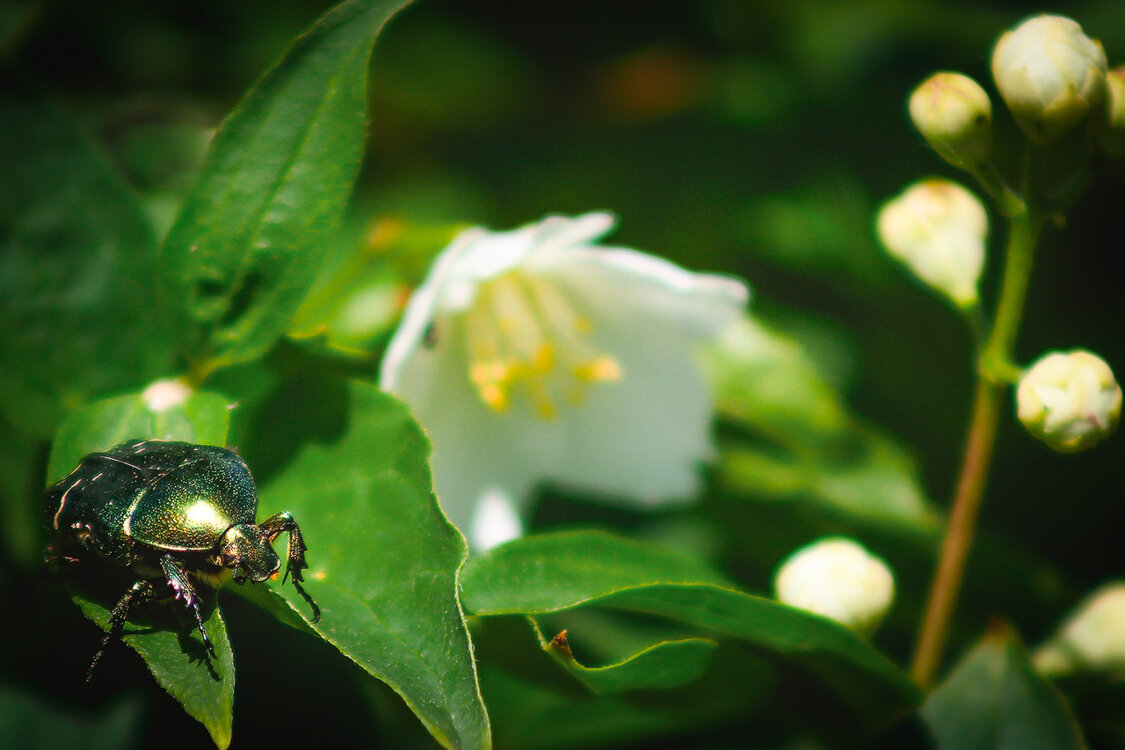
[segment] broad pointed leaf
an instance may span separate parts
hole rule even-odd
[[[183,352],[198,368],[249,360],[263,354],[284,331],[316,275],[326,246],[342,215],[361,161],[366,135],[366,92],[372,42],[387,20],[409,0],[346,0],[320,18],[250,90],[218,130],[203,167],[158,256]]]
[[[572,660],[564,664],[567,675],[560,672],[543,643],[531,621],[544,618],[514,617],[483,618],[474,630],[485,698],[494,714],[497,748],[568,748],[632,746],[643,739],[673,736],[701,727],[714,726],[749,717],[760,711],[776,685],[774,664],[735,645],[720,646],[703,639],[672,639],[604,667],[586,667]],[[591,637],[599,635],[598,622],[607,623],[607,611],[590,609],[582,612],[571,611],[555,616],[573,615],[575,646],[588,646]],[[635,617],[622,618],[637,624]]]
[[[352,382],[346,390],[347,421],[345,431],[332,441],[310,441],[300,448],[294,460],[261,489],[261,513],[289,510],[300,523],[309,552],[304,586],[323,614],[311,627],[359,665],[398,692],[439,743],[450,748],[483,748],[491,745],[489,721],[479,691],[469,636],[458,598],[458,572],[468,553],[464,539],[442,514],[431,491],[428,442],[404,405],[369,385]],[[310,620],[310,607],[290,584],[273,586],[305,620]]]
[[[921,715],[937,740],[939,750],[1081,750],[1086,746],[1073,716],[1061,696],[1035,669],[1026,651],[1012,632],[1000,626],[984,637],[963,659],[945,681],[932,692],[921,709]]]
[[[216,658],[210,658],[196,628],[185,617],[183,629],[178,629],[175,624],[154,626],[148,623],[129,623],[121,639],[143,658],[158,683],[194,718],[202,724],[220,750],[225,750],[231,743],[235,675],[233,655],[220,609],[216,607],[204,625],[216,653]],[[74,599],[87,617],[108,632],[110,613],[104,603],[75,594]],[[103,661],[123,656],[110,651],[103,657]],[[108,668],[103,662],[97,669]],[[92,679],[98,680],[96,670]]]
[[[918,700],[918,693],[906,675],[861,638],[834,622],[766,599],[738,591],[689,558],[600,532],[565,532],[518,539],[470,560],[462,577],[466,610],[478,615],[537,614],[560,611],[591,604],[668,618],[697,628],[701,634],[751,645],[789,661],[798,663],[822,680],[857,716],[878,727],[906,713]]]
[[[540,628],[535,628],[542,648],[546,651],[593,692],[600,694],[610,694],[642,689],[665,689],[691,683],[704,673],[718,646],[715,640],[703,638],[688,638],[657,642],[615,663],[598,666],[588,666],[579,662],[572,653],[566,629],[548,639],[544,637]]]

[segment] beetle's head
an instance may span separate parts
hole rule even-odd
[[[218,547],[219,562],[225,568],[235,569],[235,581],[240,584],[247,578],[256,583],[264,581],[278,572],[280,565],[280,559],[271,546],[270,540],[260,528],[253,524],[238,524],[227,530],[222,538]]]

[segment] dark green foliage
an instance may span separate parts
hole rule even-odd
[[[1105,748],[1125,748],[1120,688],[1092,682],[1064,698],[1037,675],[1016,636],[996,630],[975,645],[993,616],[1009,621],[1034,646],[1083,592],[1120,569],[1120,437],[1100,451],[1059,460],[1022,436],[1005,414],[982,527],[951,636],[948,678],[926,697],[905,676],[964,432],[972,343],[960,324],[878,252],[870,227],[879,200],[926,171],[941,169],[904,118],[908,90],[939,66],[987,79],[987,50],[998,31],[1041,6],[707,2],[522,5],[426,0],[386,25],[407,0],[196,3],[189,18],[173,4],[0,2],[0,635],[0,747],[186,747],[244,745],[505,748],[672,747],[1083,747],[1067,698]],[[545,486],[527,538],[473,558],[432,494],[429,440],[406,406],[374,386],[379,359],[408,292],[458,230],[472,223],[508,228],[544,215],[601,208],[623,217],[615,243],[649,250],[693,268],[746,276],[755,294],[751,314],[722,349],[701,353],[717,398],[716,456],[696,505],[648,514],[615,509]],[[159,601],[133,611],[88,688],[82,674],[135,571],[109,564],[128,542],[113,535],[97,567],[74,566],[56,579],[38,571],[54,515],[42,524],[43,492],[93,454],[137,438],[233,448],[257,481],[257,523],[289,510],[308,546],[304,585],[322,615],[288,581],[201,591],[201,620],[213,657],[183,602]],[[1108,163],[1071,221],[1065,248],[1047,233],[1020,347],[1027,356],[1075,337],[1120,369],[1125,360],[1117,279],[1099,252],[1115,249],[1123,165]],[[774,568],[794,548],[826,534],[853,535],[891,562],[898,591],[894,610],[872,641],[768,598]],[[1113,0],[1052,8],[1075,16],[1111,50],[1125,50],[1125,25]],[[87,499],[83,517],[114,533],[123,529],[122,500],[141,491],[131,472]],[[183,402],[155,408],[146,387],[163,379],[187,390]],[[142,541],[157,548],[183,528],[171,522]],[[233,521],[246,497],[223,494]]]
[[[23,431],[40,438],[50,438],[67,412],[91,397],[142,386],[169,369],[172,341],[158,334],[163,325],[156,302],[155,238],[135,198],[87,136],[74,126],[63,112],[32,87],[0,72],[0,170],[5,176],[0,187],[0,363],[0,413]]]
[[[1083,750],[1085,746],[1075,720],[1061,695],[1035,670],[1024,647],[1007,628],[998,627],[983,638],[963,659],[929,697],[920,712],[935,737],[938,749],[979,750]]]

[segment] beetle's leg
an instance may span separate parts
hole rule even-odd
[[[79,558],[74,556],[69,555],[62,553],[55,544],[49,544],[45,550],[44,555],[44,566],[49,569],[55,569],[64,565],[69,565],[78,562]]]
[[[185,606],[191,610],[197,622],[204,644],[212,658],[217,658],[213,646],[206,632],[200,609],[200,599],[182,567],[170,554],[165,554],[161,559],[161,566],[168,584],[174,592],[175,598],[183,601]]]
[[[303,582],[302,570],[308,567],[304,555],[307,550],[299,526],[288,512],[282,512],[271,517],[262,522],[259,527],[265,534],[271,545],[282,532],[287,532],[289,536],[288,543],[288,556],[286,570],[282,580],[283,583],[291,575],[295,582]]]
[[[294,587],[310,606],[313,613],[313,623],[320,619],[320,608],[301,585],[304,581],[301,571],[308,567],[305,557],[307,549],[299,526],[288,512],[281,512],[263,521],[259,526],[271,544],[283,532],[289,533],[286,571],[282,579],[282,584],[291,575]]]
[[[123,629],[129,610],[136,601],[151,599],[153,595],[153,588],[151,582],[146,580],[139,580],[128,590],[116,604],[111,612],[110,627],[88,669],[86,677],[86,683],[92,680],[93,672],[110,643],[119,638]]]

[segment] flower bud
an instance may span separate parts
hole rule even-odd
[[[913,123],[938,155],[954,166],[967,169],[986,160],[991,152],[991,105],[988,95],[972,78],[953,72],[940,72],[932,75],[915,89],[909,100],[909,110]]]
[[[1102,111],[1094,126],[1094,139],[1099,152],[1110,158],[1119,158],[1125,155],[1125,67],[1120,67],[1108,72],[1106,78],[1106,97]]]
[[[192,389],[181,379],[167,379],[154,382],[145,388],[142,394],[142,399],[150,411],[158,413],[182,406],[193,393]]]
[[[978,281],[983,267],[988,226],[987,214],[979,201],[966,189],[952,181],[935,178],[916,183],[884,205],[877,216],[876,228],[879,239],[890,254],[910,268],[915,275],[927,284],[951,299],[961,308],[972,308],[978,301]]]
[[[1051,352],[1039,359],[1021,378],[1017,391],[1018,417],[1029,432],[1058,452],[1076,452],[1090,447],[1112,433],[1119,420],[1122,403],[1122,392],[1109,366],[1099,357],[1086,351],[1075,350],[1067,353]]]
[[[1035,651],[1034,660],[1036,667],[1046,675],[1058,676],[1080,671],[1097,671],[1121,674],[1125,672],[1125,581],[1117,581],[1105,585],[1087,597],[1067,618],[1052,638]]]
[[[783,603],[836,620],[862,635],[870,635],[884,618],[894,598],[894,581],[892,573],[884,562],[850,539],[836,537],[822,539],[795,552],[779,568],[775,576],[774,585],[777,599]]]
[[[1029,138],[1038,143],[1046,143],[1055,139],[1078,123],[1103,97],[1105,88],[1106,58],[1100,43],[1086,36],[1077,22],[1063,16],[1041,15],[1028,19],[1000,37],[992,55],[992,73],[998,90],[1020,126]]]

